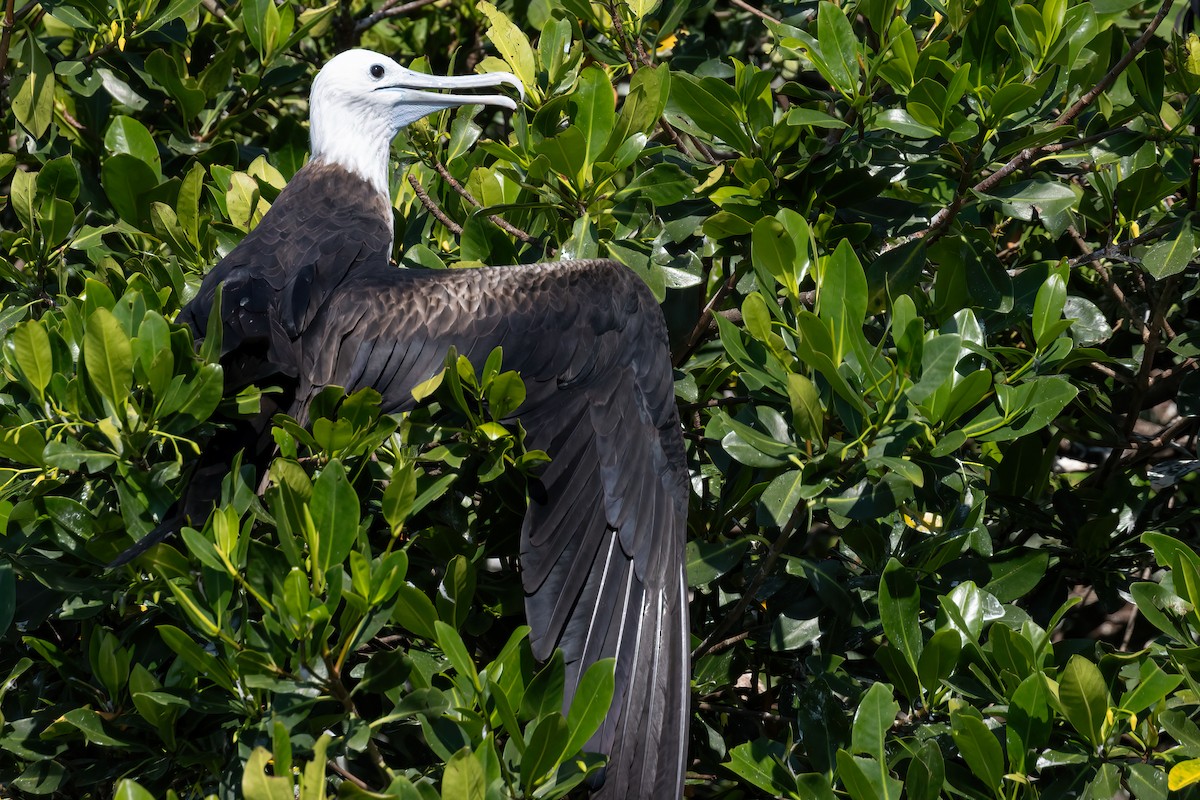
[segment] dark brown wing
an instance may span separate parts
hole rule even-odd
[[[386,264],[392,243],[391,208],[367,183],[340,168],[314,161],[299,170],[257,227],[206,275],[196,296],[182,310],[177,320],[191,326],[198,341],[204,339],[218,286],[221,291],[222,342],[221,357],[227,396],[252,383],[276,387],[279,391],[265,397],[260,413],[252,420],[240,420],[215,434],[191,469],[182,497],[165,516],[161,524],[109,564],[110,568],[127,563],[186,524],[201,525],[220,496],[222,480],[236,454],[245,450],[245,461],[263,468],[272,453],[271,419],[275,413],[293,409],[301,359],[300,340],[318,312],[346,279],[348,273],[368,263]]]
[[[687,497],[685,462],[662,314],[649,291],[635,275],[614,261],[576,261],[531,266],[439,271],[400,270],[383,265],[353,273],[304,334],[299,405],[324,385],[378,389],[386,412],[412,407],[411,389],[440,369],[450,345],[480,364],[494,347],[504,347],[504,368],[518,370],[527,385],[527,401],[516,413],[528,433],[527,446],[545,450],[552,459],[534,487],[522,534],[521,561],[533,650],[543,660],[560,646],[566,658],[568,703],[584,670],[600,658],[617,657],[616,690],[611,713],[589,748],[610,755],[601,796],[663,800],[681,797],[689,712],[688,634],[683,559]]]
[[[366,182],[339,167],[314,160],[297,172],[257,227],[206,275],[197,294],[182,310],[177,320],[191,326],[198,340],[204,339],[215,294],[220,286],[223,325],[222,356],[227,391],[270,378],[296,378],[300,359],[298,341],[317,313],[353,271],[368,263],[386,264],[392,243],[391,208]]]

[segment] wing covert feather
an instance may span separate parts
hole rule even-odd
[[[353,390],[370,385],[381,392],[385,412],[410,409],[412,388],[439,370],[450,346],[480,364],[497,345],[504,348],[503,368],[517,370],[527,384],[527,401],[514,414],[526,429],[529,448],[546,450],[553,460],[537,478],[522,531],[521,564],[534,655],[543,660],[561,646],[567,665],[568,704],[586,667],[603,657],[618,658],[613,710],[589,746],[610,756],[600,798],[671,798],[681,796],[688,715],[688,643],[683,558],[687,496],[684,451],[673,394],[673,381],[661,311],[640,278],[615,262],[581,261],[529,266],[435,271],[402,270],[381,265],[352,274],[332,301],[315,317],[303,343],[307,398],[331,383]]]

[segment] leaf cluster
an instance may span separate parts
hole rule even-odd
[[[206,270],[255,226],[306,157],[306,82],[331,54],[356,44],[396,54],[416,70],[510,70],[527,86],[526,106],[511,118],[466,107],[411,125],[394,146],[397,263],[435,269],[559,258],[611,257],[638,273],[664,303],[692,481],[687,569],[694,651],[688,774],[694,796],[875,797],[1192,797],[1200,780],[1197,453],[1196,164],[1200,42],[1171,0],[786,3],[535,2],[310,4],[301,0],[6,3],[0,37],[0,337],[0,794],[79,796],[547,798],[582,792],[602,763],[583,749],[612,698],[613,664],[596,664],[566,699],[562,659],[532,660],[515,569],[526,479],[546,457],[526,450],[518,419],[525,386],[496,353],[480,366],[451,355],[406,416],[381,415],[373,392],[321,394],[307,424],[275,418],[276,457],[264,476],[234,462],[213,517],[113,574],[102,566],[167,514],[203,447],[269,401],[274,386],[226,393],[214,339],[196,353],[188,329],[171,322]]]

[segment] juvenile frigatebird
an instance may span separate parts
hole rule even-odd
[[[552,460],[530,485],[530,502],[521,533],[520,560],[533,653],[542,661],[561,647],[567,667],[566,697],[569,704],[583,670],[601,658],[616,657],[615,692],[609,715],[586,749],[609,756],[598,797],[668,800],[681,797],[687,737],[689,670],[686,588],[683,569],[687,475],[663,316],[649,289],[633,272],[610,260],[586,260],[475,269],[420,270],[392,267],[393,221],[388,182],[390,143],[403,126],[441,109],[468,104],[517,105],[502,95],[441,94],[435,91],[521,84],[508,73],[443,78],[416,73],[377,53],[357,49],[337,55],[317,75],[310,94],[311,159],[292,179],[255,229],[211,271],[179,317],[202,339],[220,286],[226,389],[258,380],[287,386],[280,409],[304,422],[311,401],[324,386],[377,389],[388,414],[413,407],[412,389],[441,369],[450,346],[479,364],[496,347],[503,347],[505,368],[519,371],[528,395],[515,414],[527,431],[527,446],[546,451]],[[185,497],[179,514],[113,563],[124,563],[190,517],[207,515],[214,496]]]

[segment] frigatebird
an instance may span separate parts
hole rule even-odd
[[[566,702],[570,702],[583,671],[600,658],[616,658],[614,699],[607,719],[585,749],[609,756],[596,797],[666,800],[682,796],[689,702],[687,600],[683,564],[687,494],[687,474],[664,321],[650,290],[633,272],[611,260],[584,260],[472,269],[420,270],[392,266],[393,220],[388,181],[390,144],[401,128],[442,108],[483,103],[515,110],[516,102],[503,95],[446,94],[435,91],[522,84],[507,72],[446,78],[417,73],[378,53],[353,49],[330,59],[313,82],[310,99],[311,160],[288,183],[257,227],[204,278],[198,293],[178,317],[202,340],[220,287],[223,362],[228,388],[263,380],[286,387],[279,409],[304,422],[311,400],[326,386],[377,389],[387,414],[413,408],[412,389],[442,368],[449,347],[479,363],[496,347],[502,347],[505,369],[515,369],[525,381],[527,398],[514,415],[527,430],[527,447],[544,450],[552,460],[529,484],[529,505],[521,531],[520,562],[533,655],[544,661],[561,647],[567,667]],[[113,563],[124,563],[192,516],[208,513],[214,499],[212,489],[185,494],[181,512]],[[199,470],[229,468],[225,459]]]

